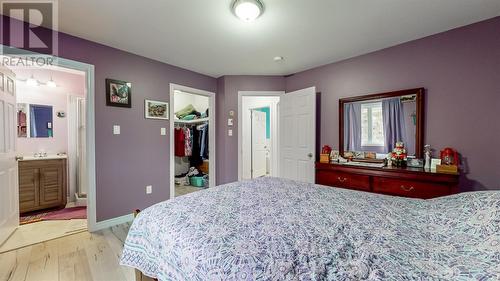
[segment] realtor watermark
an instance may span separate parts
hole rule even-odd
[[[0,51],[1,58],[0,61],[2,65],[9,67],[40,67],[46,65],[53,65],[58,55],[58,19],[58,11],[57,0],[33,0],[29,1],[21,0],[0,0],[0,12],[3,16],[0,22],[0,29],[2,44]]]

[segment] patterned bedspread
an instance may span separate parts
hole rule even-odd
[[[500,191],[466,193],[430,200],[408,199],[327,187],[275,178],[263,178],[258,180],[233,183],[190,194],[157,204],[142,211],[131,227],[124,248],[120,264],[137,268],[146,275],[163,280],[500,280]]]

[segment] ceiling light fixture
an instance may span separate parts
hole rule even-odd
[[[57,84],[53,81],[52,76],[51,77],[49,81],[48,80],[46,84],[49,88],[50,87],[54,88],[57,87]]]
[[[31,77],[26,80],[27,85],[32,86],[38,86],[38,82],[34,77],[32,73]]]
[[[262,14],[264,10],[264,6],[262,2],[259,0],[235,0],[232,5],[232,9],[235,15],[242,20],[248,22],[252,21],[256,19]]]

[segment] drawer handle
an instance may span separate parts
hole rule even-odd
[[[348,178],[343,177],[343,178],[339,176],[337,179],[342,183],[348,180],[346,179]]]
[[[401,189],[408,192],[413,190],[414,188],[415,187],[411,186],[408,187],[404,185],[399,186],[401,187]]]

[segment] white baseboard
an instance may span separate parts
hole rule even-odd
[[[110,219],[98,222],[94,225],[93,226],[89,226],[89,232],[93,232],[112,227],[121,224],[133,221],[135,215],[131,214],[127,214],[129,215],[126,215]]]

